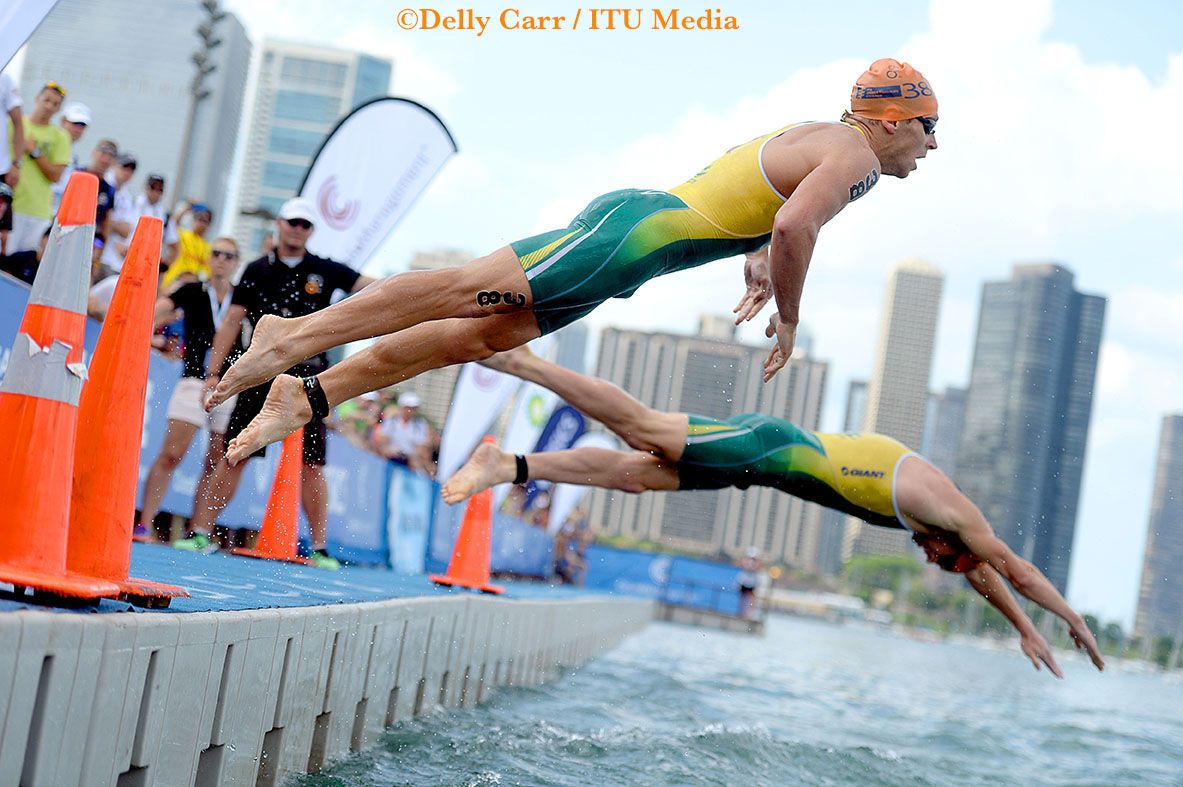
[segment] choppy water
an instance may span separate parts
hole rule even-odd
[[[395,726],[376,746],[319,775],[293,779],[295,785],[883,785],[1183,785],[1183,675],[1133,674],[1112,668],[1102,675],[1069,654],[1063,682],[1034,671],[1017,650],[991,651],[960,644],[916,642],[887,632],[773,617],[763,639],[657,623],[589,665],[539,689],[501,689],[481,708],[441,712]]]

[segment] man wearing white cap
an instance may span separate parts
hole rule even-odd
[[[319,218],[311,201],[297,197],[282,204],[276,223],[276,243],[274,249],[247,265],[235,290],[227,313],[218,327],[207,369],[206,393],[216,385],[245,320],[254,327],[264,315],[303,316],[328,307],[336,289],[352,294],[374,281],[347,266],[309,253],[306,244]],[[310,420],[304,431],[302,502],[312,533],[312,561],[319,567],[334,569],[338,562],[327,554],[326,538],[328,506],[327,485],[323,471],[327,451],[324,418]],[[175,546],[194,551],[210,551],[212,525],[237,488],[246,461],[232,467],[223,459],[215,469],[208,500],[196,500],[190,535]],[[243,391],[231,415],[225,438],[229,442],[260,412],[270,387],[270,383]],[[293,374],[315,374],[329,367],[327,356],[321,353],[293,367]],[[262,450],[251,456],[265,455]]]
[[[70,160],[58,181],[51,185],[51,190],[53,201],[53,212],[56,213],[67,183],[72,172],[79,170],[82,166],[78,151],[78,144],[87,128],[92,122],[91,111],[88,106],[80,102],[71,102],[65,106],[59,121],[60,126],[66,133],[70,140],[71,148]]]
[[[387,411],[377,433],[377,450],[386,458],[420,472],[426,472],[430,462],[428,451],[432,438],[431,427],[419,413],[420,399],[415,392],[405,392],[398,397],[397,412]]]

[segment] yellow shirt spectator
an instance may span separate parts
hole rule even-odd
[[[21,178],[14,192],[12,207],[13,212],[47,220],[52,217],[52,206],[51,183],[29,155],[25,154],[22,161]],[[40,153],[51,164],[69,164],[71,145],[70,138],[60,126],[34,124],[29,117],[24,117],[25,140],[32,139]]]
[[[192,274],[201,280],[208,280],[210,271],[207,261],[212,250],[212,245],[202,237],[189,229],[181,228],[178,232],[178,255],[176,259],[168,269],[163,280],[163,286],[168,286],[183,274]]]

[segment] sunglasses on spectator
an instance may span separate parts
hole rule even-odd
[[[235,259],[238,257],[238,252],[215,249],[210,253],[214,258]]]
[[[311,229],[313,225],[310,221],[303,219],[285,219],[285,222],[290,226],[294,228],[304,229],[306,230]]]
[[[922,125],[925,135],[932,135],[935,131],[935,127],[939,118],[931,117],[918,117],[917,119]]]
[[[49,81],[44,85],[43,90],[51,90],[58,93],[62,98],[66,97],[66,90],[57,83],[53,81]]]
[[[164,187],[163,184],[155,183],[149,183],[147,186],[148,190],[153,191],[163,191]]]

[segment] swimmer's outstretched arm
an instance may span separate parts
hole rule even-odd
[[[947,476],[928,462],[908,461],[903,466],[897,479],[897,501],[902,512],[925,525],[955,533],[976,557],[988,564],[1020,594],[1063,619],[1077,648],[1087,651],[1097,669],[1104,669],[1104,661],[1094,638],[1082,616],[1075,611],[1037,567],[1017,555],[996,534],[977,506],[957,488]]]
[[[820,229],[850,203],[855,186],[865,181],[880,166],[877,157],[859,141],[835,146],[799,183],[775,216],[769,248],[769,273],[777,310],[772,316],[765,335],[776,339],[776,344],[765,363],[765,383],[786,364],[792,353],[799,316],[799,306],[805,280]],[[785,150],[770,146],[765,149],[764,164],[771,177],[783,168],[792,168],[792,156]]]
[[[1020,635],[1022,651],[1031,661],[1038,672],[1041,661],[1058,678],[1062,679],[1063,675],[1045,638],[1039,633],[1032,622],[1019,606],[1006,584],[994,569],[984,563],[964,574],[971,587],[1007,618]]]

